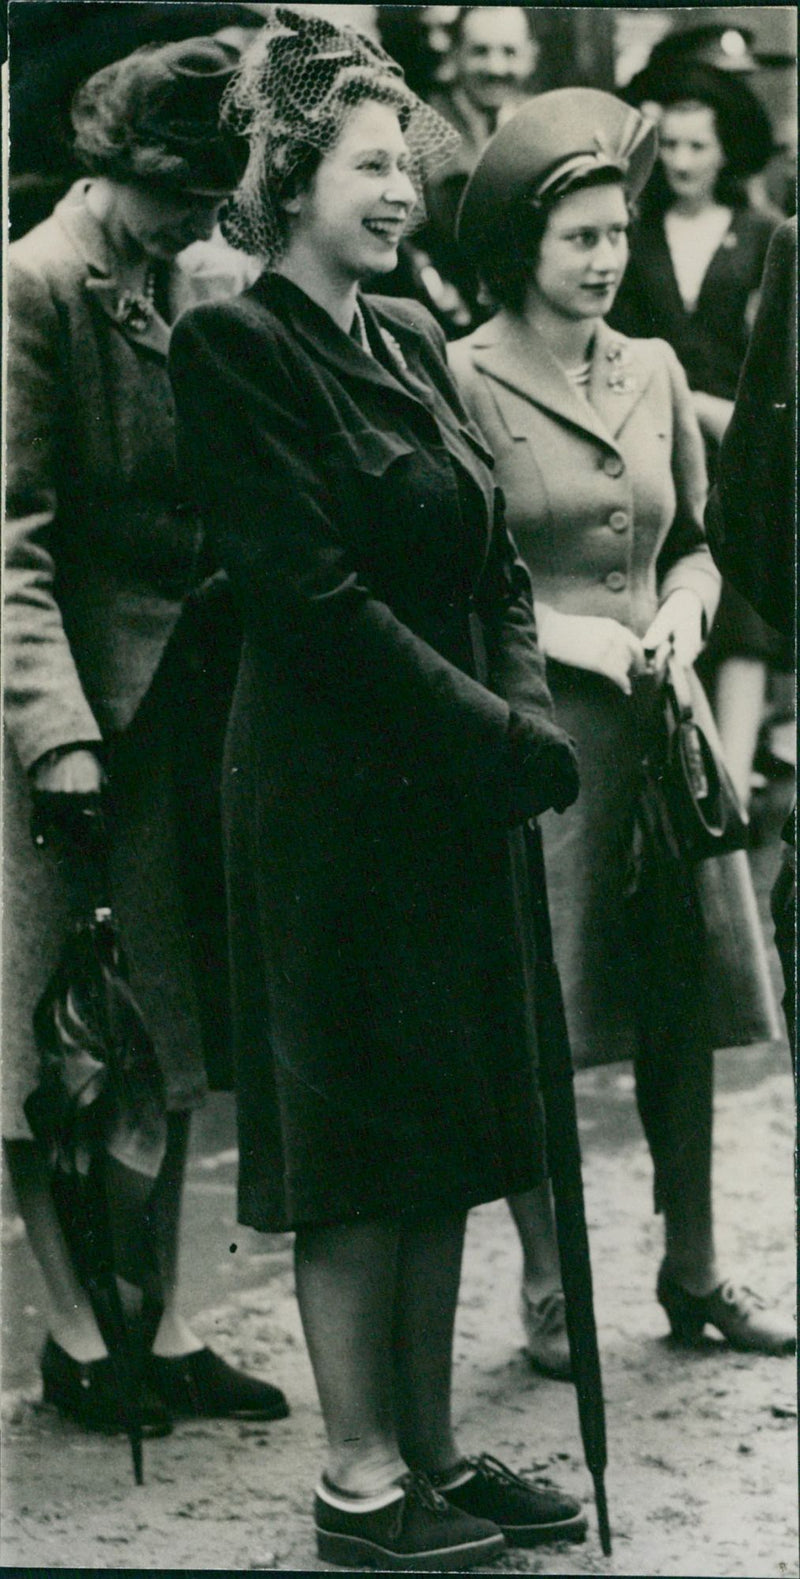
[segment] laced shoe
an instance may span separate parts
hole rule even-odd
[[[318,1555],[323,1560],[342,1567],[372,1567],[385,1570],[426,1571],[465,1569],[492,1560],[506,1547],[502,1532],[492,1523],[451,1506],[423,1474],[409,1471],[387,1492],[371,1498],[360,1498],[337,1489],[323,1476],[315,1496],[315,1521]]]
[[[479,1457],[463,1459],[447,1476],[435,1476],[435,1485],[452,1505],[477,1517],[488,1519],[502,1531],[510,1546],[528,1548],[551,1542],[583,1541],[588,1524],[579,1503],[544,1477],[528,1480],[514,1473],[494,1457],[484,1454]]]
[[[528,1357],[536,1370],[553,1379],[569,1381],[572,1375],[570,1350],[566,1322],[565,1296],[561,1287],[552,1289],[539,1300],[534,1300],[523,1283],[520,1299],[521,1317],[525,1334]]]
[[[673,1338],[685,1346],[697,1346],[701,1343],[704,1326],[708,1324],[716,1328],[735,1350],[780,1356],[794,1353],[796,1345],[795,1325],[770,1307],[763,1298],[748,1288],[729,1281],[721,1283],[709,1293],[701,1296],[693,1295],[674,1279],[662,1263],[657,1280],[657,1297],[668,1317]]]

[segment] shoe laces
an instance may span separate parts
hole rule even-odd
[[[396,1483],[404,1491],[404,1498],[397,1503],[397,1509],[392,1534],[396,1537],[401,1531],[406,1509],[414,1504],[439,1517],[445,1517],[451,1513],[451,1508],[446,1499],[434,1486],[428,1477],[420,1471],[408,1470]]]
[[[484,1453],[478,1457],[463,1459],[462,1465],[486,1476],[507,1487],[513,1487],[528,1492],[532,1484],[551,1487],[552,1483],[545,1475],[525,1478],[514,1472],[492,1455]]]
[[[720,1296],[727,1306],[739,1306],[745,1315],[750,1311],[762,1311],[767,1309],[767,1301],[760,1295],[745,1285],[737,1285],[729,1280],[721,1285],[719,1290]]]

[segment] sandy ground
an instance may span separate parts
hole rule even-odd
[[[609,1491],[614,1537],[613,1557],[602,1558],[593,1521],[584,1546],[505,1554],[493,1571],[554,1574],[790,1576],[799,1573],[796,1510],[796,1377],[794,1361],[736,1355],[714,1342],[688,1355],[673,1348],[652,1293],[660,1250],[660,1224],[650,1213],[650,1166],[633,1113],[632,1079],[624,1066],[580,1076],[579,1102],[609,1429]],[[27,1384],[6,1391],[2,1564],[34,1567],[316,1570],[310,1503],[322,1445],[319,1417],[293,1293],[289,1243],[234,1229],[234,1160],[229,1149],[210,1153],[198,1147],[190,1177],[192,1253],[203,1257],[223,1292],[233,1262],[248,1283],[202,1311],[195,1325],[221,1352],[281,1382],[292,1403],[291,1419],[265,1428],[228,1423],[181,1424],[170,1438],[145,1445],[145,1488],[134,1488],[126,1442],[85,1436],[36,1403],[35,1369],[29,1363]],[[491,1450],[520,1470],[545,1470],[571,1491],[590,1499],[571,1387],[536,1377],[525,1360],[516,1310],[520,1255],[505,1206],[497,1202],[471,1214],[457,1337],[456,1410],[466,1450]],[[788,1304],[793,1298],[793,1100],[786,1053],[719,1054],[716,1148],[718,1213],[724,1267]],[[22,1307],[39,1336],[42,1320],[36,1303]]]

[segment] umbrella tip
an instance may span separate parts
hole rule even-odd
[[[602,1552],[604,1556],[609,1557],[612,1553],[612,1548],[607,1499],[602,1475],[595,1475],[594,1480],[594,1485],[599,1534]]]

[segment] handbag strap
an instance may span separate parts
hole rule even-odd
[[[693,706],[687,670],[677,662],[676,657],[672,653],[665,664],[664,681],[671,706],[677,721],[686,722],[693,720]]]

